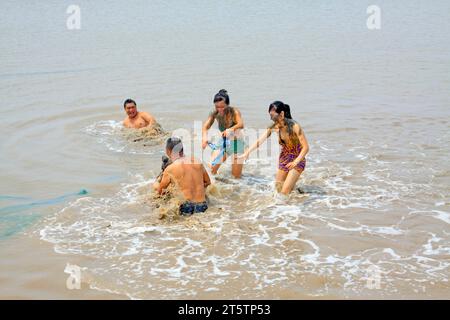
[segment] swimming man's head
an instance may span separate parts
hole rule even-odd
[[[184,156],[183,149],[183,145],[181,139],[177,137],[171,137],[167,139],[166,146],[166,153],[171,159],[175,159]]]
[[[124,109],[126,113],[130,118],[134,118],[137,114],[137,106],[135,101],[131,99],[126,99],[124,102]]]

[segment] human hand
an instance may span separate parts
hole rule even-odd
[[[231,129],[227,129],[222,132],[222,137],[224,138],[228,138],[232,135],[233,131]]]
[[[286,166],[289,170],[293,169],[297,166],[299,162],[295,160],[291,162],[286,165]]]
[[[205,138],[203,138],[202,141],[202,149],[205,149],[208,144],[208,140]]]
[[[238,160],[239,162],[243,162],[247,161],[249,157],[249,153],[248,152],[244,152],[242,155],[238,156]]]

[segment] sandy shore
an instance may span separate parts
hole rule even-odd
[[[88,284],[82,282],[80,289],[69,290],[66,286],[66,282],[69,274],[63,272],[67,263],[79,265],[83,265],[81,258],[73,256],[57,254],[54,251],[51,244],[45,242],[26,235],[19,235],[3,241],[3,246],[0,246],[0,280],[0,299],[88,299],[92,300],[107,299],[127,299],[126,296],[119,295],[90,289]],[[14,257],[14,259],[8,259],[8,257]]]

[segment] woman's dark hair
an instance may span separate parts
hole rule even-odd
[[[269,112],[274,109],[276,113],[280,114],[283,110],[285,119],[284,120],[287,126],[287,129],[289,136],[295,139],[294,130],[294,125],[297,123],[292,118],[289,105],[284,103],[280,101],[275,101],[269,105],[269,109],[268,112]],[[287,143],[281,139],[281,135],[279,135],[279,143],[284,145]]]
[[[279,101],[275,101],[269,105],[269,109],[268,112],[269,112],[273,109],[275,109],[275,112],[279,114],[283,111],[284,111],[284,114],[285,118],[289,119],[293,119],[292,118],[290,110],[290,106],[287,104],[282,103],[284,102]]]
[[[214,98],[213,102],[215,103],[220,101],[224,101],[228,106],[230,103],[230,99],[226,89],[221,89],[214,97]]]

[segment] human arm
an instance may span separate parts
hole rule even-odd
[[[293,161],[287,164],[286,166],[289,170],[294,168],[302,161],[303,161],[306,155],[309,151],[309,145],[303,130],[302,129],[299,124],[295,124],[293,128],[294,132],[299,140],[302,147],[302,149],[300,153],[297,158]]]
[[[256,149],[271,135],[272,131],[271,127],[270,129],[269,127],[264,133],[252,146],[247,149],[241,157],[245,159],[246,159],[249,157],[250,153]]]
[[[233,133],[237,130],[245,128],[244,127],[243,118],[242,120],[241,112],[236,108],[234,108],[234,116],[236,123],[235,125],[225,130],[222,134],[222,136],[227,137],[232,133]]]
[[[204,166],[202,165],[203,174],[203,178],[204,186],[205,188],[211,184],[211,181],[209,176]]]
[[[156,119],[150,114],[146,112],[141,112],[141,117],[147,122],[147,126],[154,125],[152,124],[156,123]]]
[[[159,184],[158,186],[157,184],[157,191],[160,196],[169,185],[171,181],[169,169],[168,171],[167,167],[163,174],[162,178]]]
[[[205,149],[206,147],[208,142],[207,137],[207,133],[210,128],[214,122],[214,117],[211,115],[210,114],[208,118],[204,123],[202,129],[202,149]]]

